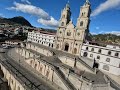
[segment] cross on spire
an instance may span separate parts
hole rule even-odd
[[[88,0],[85,1],[87,2],[85,3],[90,4],[90,1]]]

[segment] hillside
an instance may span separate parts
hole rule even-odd
[[[32,27],[32,26],[24,17],[18,16],[19,17],[7,18],[0,18],[0,23],[6,23],[10,25],[15,25],[16,24],[28,26]]]
[[[107,43],[120,44],[120,36],[119,36],[112,34],[99,34],[97,35],[91,35],[92,41],[103,42]]]

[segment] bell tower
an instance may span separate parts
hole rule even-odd
[[[68,2],[65,7],[61,13],[61,17],[59,21],[59,27],[58,27],[56,36],[55,47],[56,48],[59,50],[62,50],[63,48],[63,43],[65,35],[65,30],[68,23],[70,22],[71,14],[69,3],[70,2]]]
[[[77,31],[78,32],[76,32],[78,36],[79,34],[79,37],[76,37],[80,40],[83,41],[87,39],[89,33],[89,29],[90,17],[91,10],[90,7],[91,6],[89,0],[86,0],[86,1],[82,7],[80,9],[80,13],[78,18],[76,27]]]
[[[71,13],[69,3],[67,3],[66,6],[61,13],[61,19],[60,17],[59,27],[63,27],[64,28],[69,22],[71,17]]]

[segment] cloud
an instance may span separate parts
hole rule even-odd
[[[96,16],[103,12],[108,10],[113,9],[120,6],[120,0],[106,0],[105,2],[101,4],[92,12],[91,16]]]
[[[58,26],[58,21],[56,20],[46,12],[42,9],[38,7],[28,4],[25,4],[14,2],[14,6],[12,7],[7,8],[8,10],[12,10],[21,11],[21,12],[36,16],[40,19],[36,20],[43,25],[51,27],[55,27]]]
[[[97,34],[114,34],[118,36],[120,36],[120,31],[110,31],[104,32],[106,31],[102,31]]]
[[[94,28],[97,30],[98,30],[101,28],[99,27]]]
[[[28,0],[21,0],[21,2],[24,2],[28,4],[30,4],[32,3]]]
[[[50,20],[46,20],[41,18],[42,19],[38,19],[38,22],[42,24],[42,25],[54,27],[58,27],[58,21],[56,20],[52,17],[51,16]]]
[[[9,10],[14,10],[19,11],[30,14],[35,15],[41,18],[45,19],[49,19],[49,16],[47,12],[46,12],[42,9],[38,7],[31,5],[18,3],[16,2],[14,2],[14,4],[15,6],[7,8]]]
[[[0,17],[6,17],[1,13],[0,13]]]

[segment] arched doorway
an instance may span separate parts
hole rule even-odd
[[[67,43],[66,42],[64,51],[68,51],[69,49],[69,44]]]
[[[77,49],[75,47],[74,49],[74,54],[76,54],[77,53]]]
[[[88,53],[86,52],[84,52],[83,56],[86,57],[87,57]]]

